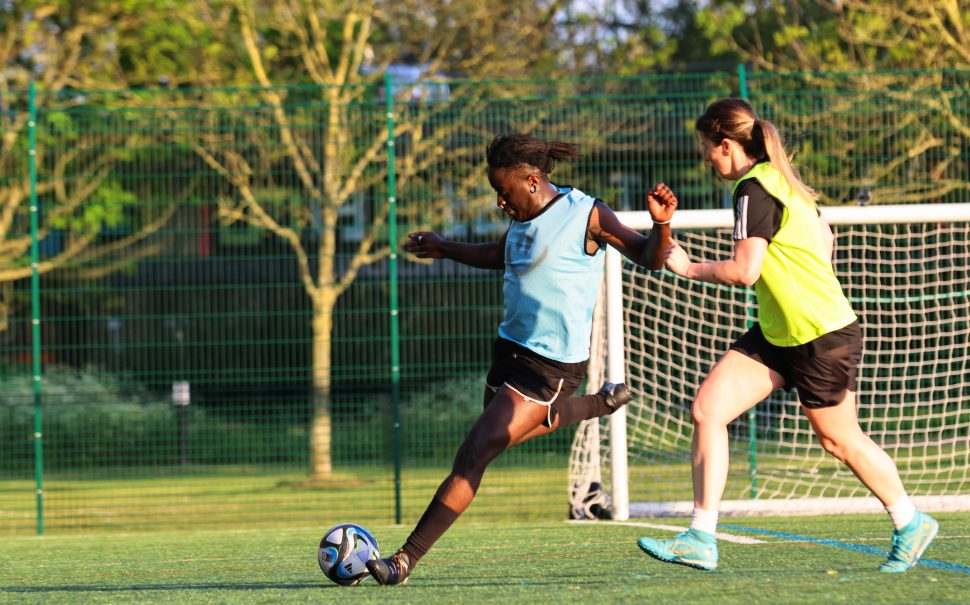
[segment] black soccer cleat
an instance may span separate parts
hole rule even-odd
[[[632,401],[632,396],[627,386],[622,383],[617,384],[605,382],[598,393],[604,396],[607,407],[613,412]]]
[[[383,559],[377,559],[371,560],[366,563],[366,567],[377,582],[381,585],[395,585],[407,583],[411,572],[411,566],[409,556],[400,550],[391,556]]]

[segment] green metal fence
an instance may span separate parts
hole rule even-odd
[[[414,523],[447,471],[454,453],[480,409],[491,343],[501,315],[501,275],[446,262],[424,263],[396,254],[408,230],[431,228],[458,239],[482,241],[498,237],[506,226],[484,178],[484,146],[497,133],[519,130],[578,143],[583,157],[551,175],[623,209],[643,208],[644,193],[662,179],[682,194],[685,208],[722,207],[727,192],[702,163],[692,129],[694,119],[712,99],[742,92],[791,138],[802,173],[829,204],[969,201],[970,71],[862,74],[776,74],[739,71],[635,78],[532,81],[443,81],[419,85],[381,80],[360,87],[112,91],[24,91],[5,95],[0,170],[2,289],[0,370],[5,386],[0,396],[0,531],[6,534],[267,524],[327,525],[344,520]],[[566,461],[572,435],[566,431],[521,445],[495,461],[467,518],[562,517],[566,514]]]

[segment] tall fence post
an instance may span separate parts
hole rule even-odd
[[[32,341],[32,377],[34,401],[34,436],[36,501],[36,528],[38,534],[43,534],[44,528],[43,505],[43,427],[41,387],[42,368],[41,359],[40,319],[39,264],[39,203],[37,193],[36,136],[36,86],[32,80],[29,84],[28,159],[30,188],[31,271]]]
[[[390,254],[389,258],[391,365],[391,392],[394,461],[395,523],[401,523],[402,515],[401,492],[401,429],[400,406],[400,346],[398,306],[398,293],[397,210],[396,197],[394,124],[392,78],[390,72],[385,72],[385,88],[387,135],[387,171],[389,212],[388,217],[388,235]]]

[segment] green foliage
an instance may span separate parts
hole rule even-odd
[[[305,434],[278,422],[257,417],[226,419],[196,406],[181,408],[173,406],[168,396],[160,396],[125,378],[96,372],[49,368],[43,379],[41,393],[45,464],[45,470],[74,472],[90,469],[113,467],[176,468],[184,464],[299,464],[305,460]],[[26,461],[32,459],[35,410],[32,380],[27,376],[7,378],[0,397],[0,468],[22,476],[33,468]]]
[[[131,88],[242,84],[245,80],[239,76],[245,70],[240,61],[244,51],[239,44],[226,39],[223,35],[231,23],[233,3],[225,0],[166,0],[162,2],[145,2],[141,0],[107,0],[101,8],[108,16],[114,13],[124,16],[112,20],[113,26],[103,38],[107,46],[105,54],[114,68],[108,74],[92,72],[93,77],[122,76],[126,87]]]
[[[80,211],[70,215],[64,214],[50,220],[50,226],[80,232],[98,231],[104,227],[113,227],[121,224],[125,221],[124,207],[137,203],[138,199],[135,194],[124,189],[120,182],[112,179],[104,182],[90,199],[90,203],[85,204]]]
[[[731,0],[714,0],[700,10],[697,18],[713,52],[731,51],[737,59],[768,69],[798,71],[904,69],[936,69],[966,66],[970,60],[966,50],[966,11],[952,10],[953,3],[938,2],[863,0],[845,3],[822,0],[760,0],[749,3],[738,3]]]
[[[484,388],[482,373],[433,381],[420,390],[408,394],[401,406],[401,415],[404,440],[402,449],[408,460],[420,463],[451,461],[464,437],[481,412]]]
[[[69,370],[51,369],[45,375],[41,390],[47,468],[65,467],[75,469],[92,465],[118,464],[119,443],[118,434],[121,430],[136,431],[140,436],[128,435],[135,441],[141,440],[145,456],[153,456],[148,445],[158,441],[160,428],[167,423],[171,406],[161,406],[140,388],[125,384],[118,377],[100,377],[91,372],[73,372]],[[0,463],[5,469],[26,473],[31,467],[24,462],[32,457],[35,414],[33,381],[28,376],[5,378],[5,388],[0,391],[0,412],[5,417],[0,427],[2,433]],[[150,441],[144,442],[145,437],[152,434]]]
[[[714,4],[708,9],[698,11],[696,20],[700,30],[706,39],[710,39],[710,48],[713,53],[733,53],[733,40],[724,33],[735,31],[747,23],[747,16],[742,6],[734,3],[721,6]]]

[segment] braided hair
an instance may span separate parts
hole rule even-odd
[[[486,158],[490,170],[499,168],[514,169],[522,169],[538,172],[546,179],[553,169],[555,162],[562,161],[569,161],[578,154],[577,148],[574,144],[558,141],[546,142],[525,134],[514,133],[505,135],[498,135],[489,144],[486,151]]]

